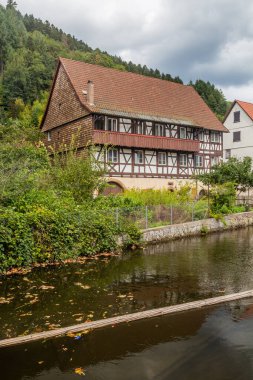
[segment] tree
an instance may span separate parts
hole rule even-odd
[[[6,9],[15,9],[17,7],[17,3],[16,2],[12,0],[8,0],[7,2]]]
[[[237,191],[242,192],[246,191],[253,187],[253,182],[252,159],[249,157],[245,157],[241,160],[234,157],[231,157],[228,161],[219,163],[221,164],[213,166],[210,172],[197,175],[197,179],[201,180],[205,185],[221,185],[227,183],[233,183]]]
[[[218,118],[222,119],[224,116],[226,112],[227,108],[227,102],[222,91],[217,89],[214,85],[209,82],[210,81],[206,82],[200,79],[199,79],[194,83],[190,80],[189,85],[193,86],[198,93],[210,108],[217,116]]]

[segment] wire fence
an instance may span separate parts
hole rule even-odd
[[[200,205],[196,201],[196,203],[176,205],[162,205],[146,206],[142,206],[131,208],[117,208],[113,209],[116,225],[120,227],[127,223],[133,223],[137,225],[140,229],[145,229],[165,225],[169,225],[188,222],[208,218],[208,207],[205,205]]]

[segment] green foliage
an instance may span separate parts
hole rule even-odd
[[[209,185],[223,184],[229,182],[233,182],[237,190],[241,191],[245,191],[253,186],[253,182],[252,159],[249,157],[245,157],[241,160],[234,157],[232,157],[227,161],[221,163],[212,167],[212,170],[208,173],[201,174],[196,177],[200,180],[206,185],[211,184]]]
[[[104,177],[105,172],[104,165],[94,159],[94,155],[85,151],[78,154],[76,150],[69,150],[71,151],[66,151],[61,154],[54,154],[50,171],[46,182],[57,189],[57,193],[60,195],[64,193],[68,193],[72,195],[75,201],[79,204],[93,199],[94,191],[101,192],[104,188],[106,183]]]
[[[46,90],[48,91],[57,60],[59,56],[73,59],[104,66],[133,72],[166,80],[182,83],[179,77],[174,78],[170,75],[161,73],[158,69],[154,70],[143,66],[124,61],[119,57],[110,55],[106,52],[102,52],[98,49],[93,49],[83,42],[70,35],[65,33],[47,21],[43,21],[35,18],[31,15],[22,16],[16,9],[16,3],[10,0],[7,4],[6,8],[0,5],[0,98],[8,111],[8,116],[16,117],[14,110],[16,99],[21,99],[26,105],[31,104],[38,99],[40,93]]]
[[[95,160],[91,151],[89,155],[81,155],[74,149],[68,152],[63,151],[61,155],[50,157],[44,146],[39,141],[35,142],[37,134],[36,129],[19,122],[0,126],[0,273],[16,266],[26,266],[38,262],[53,262],[85,255],[93,255],[97,253],[116,250],[118,235],[126,236],[127,241],[136,243],[139,230],[133,225],[117,222],[114,210],[111,206],[112,202],[103,196],[93,200],[94,191],[101,192],[105,185],[103,177],[105,169],[100,167],[100,163]]]
[[[210,192],[211,206],[211,213],[216,214],[227,214],[232,212],[234,204],[235,204],[236,192],[235,187],[233,183],[225,183],[225,184],[213,186]]]
[[[149,189],[145,190],[137,189],[130,189],[126,191],[118,197],[128,199],[132,201],[136,205],[169,205],[173,204],[174,205],[191,201],[191,188],[188,186],[182,186],[179,190],[172,192],[168,190],[164,189],[158,190]]]
[[[194,83],[190,82],[189,84],[195,88],[195,89],[206,103],[213,112],[222,120],[225,114],[228,107],[228,105],[224,95],[221,90],[219,90],[212,84],[208,81],[208,82],[198,79]]]

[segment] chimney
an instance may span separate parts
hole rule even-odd
[[[94,105],[94,85],[92,81],[90,79],[87,83],[87,103],[92,106]]]

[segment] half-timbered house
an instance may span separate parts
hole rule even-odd
[[[118,188],[173,188],[179,180],[188,180],[197,172],[209,170],[211,166],[219,161],[222,156],[223,132],[227,131],[198,94],[193,87],[131,73],[61,58],[58,65],[48,103],[41,125],[42,130],[45,134],[46,146],[52,146],[58,151],[63,144],[70,144],[73,135],[77,136],[78,149],[83,149],[90,143],[96,147],[96,155],[98,159],[107,163],[109,170],[109,181],[117,184]]]

